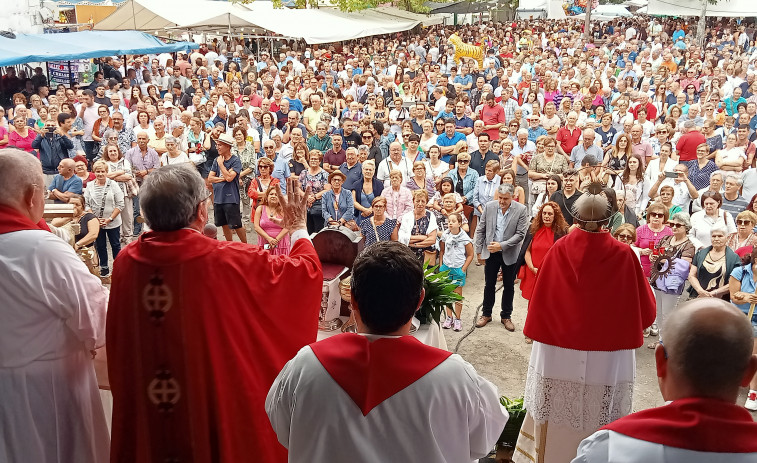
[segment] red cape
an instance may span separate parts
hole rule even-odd
[[[406,388],[424,376],[449,357],[451,352],[424,345],[417,339],[411,336],[378,339],[372,342],[364,336],[352,333],[344,333],[309,346],[329,374],[352,399],[365,416],[374,408],[390,397]]]
[[[698,398],[687,398],[674,401],[667,405],[638,412],[622,418],[602,428],[637,439],[692,451],[724,453],[757,453],[757,424],[753,420],[749,412],[735,404],[714,399]]]
[[[279,444],[266,415],[264,405],[267,392],[281,368],[303,347],[316,339],[323,281],[320,263],[310,240],[300,239],[292,247],[290,256],[272,256],[256,246],[212,240],[195,231],[186,229],[173,232],[148,232],[123,250],[114,264],[107,322],[108,370],[114,403],[111,452],[111,462],[163,462],[172,459],[185,462],[286,462],[286,449]]]
[[[25,216],[15,209],[4,205],[0,205],[0,234],[10,233],[12,232],[24,230],[41,230],[50,231],[50,229],[46,222],[42,219],[36,224],[32,222],[32,220]]]
[[[655,299],[635,254],[630,247],[617,241],[607,232],[591,233],[578,229],[557,241],[547,254],[537,276],[536,284],[528,308],[528,313],[524,329],[524,335],[545,344],[570,349],[586,351],[613,351],[639,348],[643,343],[642,330],[651,325],[656,317]]]

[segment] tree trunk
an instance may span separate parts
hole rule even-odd
[[[701,48],[704,44],[706,24],[706,16],[708,0],[699,0],[702,2],[702,6],[699,20],[697,30],[697,43]]]

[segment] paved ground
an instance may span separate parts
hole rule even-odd
[[[468,272],[467,284],[464,290],[465,301],[461,318],[463,322],[463,331],[444,330],[449,348],[459,354],[476,368],[478,372],[498,386],[500,394],[513,398],[523,395],[527,368],[531,350],[531,345],[525,343],[522,331],[527,311],[527,301],[521,297],[517,282],[513,318],[516,328],[514,333],[508,332],[500,322],[498,316],[501,292],[497,292],[493,321],[483,328],[477,328],[470,334],[476,309],[482,301],[483,291],[483,267],[471,265]],[[637,373],[634,398],[634,411],[663,404],[657,385],[654,364],[653,350],[645,346],[656,338],[647,338],[644,346],[637,350]]]

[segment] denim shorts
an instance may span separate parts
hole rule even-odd
[[[440,265],[440,271],[449,270],[449,275],[451,279],[454,284],[461,287],[465,285],[466,281],[466,273],[460,268],[451,268],[444,265]]]

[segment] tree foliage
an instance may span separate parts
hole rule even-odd
[[[363,10],[387,4],[385,1],[377,0],[326,0],[326,2],[342,11],[350,12]],[[422,4],[426,0],[392,0],[391,5],[404,10],[417,13],[427,13],[430,9]],[[300,9],[307,8],[319,8],[319,0],[272,0],[274,8],[292,7]],[[251,3],[255,0],[232,0],[232,1],[245,4]]]

